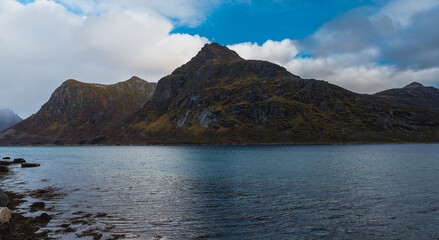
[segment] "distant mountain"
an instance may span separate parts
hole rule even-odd
[[[386,99],[391,101],[410,105],[438,110],[439,110],[439,89],[432,87],[426,87],[419,83],[414,82],[402,88],[392,89],[376,93],[375,95]]]
[[[266,61],[244,60],[236,53],[223,46],[213,43],[207,45],[191,60],[158,82],[155,93],[140,111],[126,121],[119,139],[125,143],[165,144],[184,143],[209,143],[330,143],[363,142],[439,141],[439,113],[390,102],[379,97],[357,94],[323,81],[302,79],[292,74],[282,67]]]
[[[285,68],[269,62],[243,59],[235,52],[223,46],[213,43],[204,46],[199,53],[188,62],[160,80],[157,85],[135,78],[125,82],[107,86],[103,85],[82,83],[72,80],[66,82],[53,93],[51,98],[38,113],[10,129],[0,134],[0,144],[76,144],[80,143],[123,144],[217,144],[306,143],[363,143],[386,142],[439,142],[439,111],[432,110],[390,101],[380,96],[358,94],[320,80],[303,79],[289,72]]]
[[[8,128],[21,121],[23,120],[15,113],[12,110],[8,109],[0,109],[0,132]]]
[[[93,84],[84,83],[74,80],[67,80],[54,92],[48,102],[44,104],[38,112],[22,122],[0,135],[0,140],[9,144],[83,144],[99,143],[104,140],[108,141],[107,136],[111,135],[115,128],[120,125],[123,120],[141,108],[146,101],[151,97],[155,89],[156,83],[149,83],[137,77],[133,77],[127,81],[111,85]]]

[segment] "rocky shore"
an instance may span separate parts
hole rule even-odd
[[[50,187],[41,189],[31,190],[24,192],[18,192],[9,190],[1,189],[4,185],[3,182],[12,176],[14,172],[9,170],[9,165],[22,164],[22,168],[31,167],[38,167],[41,165],[33,162],[30,166],[23,158],[18,158],[11,162],[9,157],[5,157],[0,163],[0,209],[5,211],[8,216],[4,221],[0,221],[0,240],[16,240],[57,239],[64,239],[63,235],[70,239],[75,238],[92,239],[96,240],[105,239],[121,239],[124,235],[105,235],[113,226],[107,226],[102,228],[93,227],[94,223],[107,216],[107,213],[97,213],[93,214],[80,211],[76,211],[73,215],[62,220],[62,224],[48,228],[50,222],[61,213],[54,214],[56,209],[56,205],[48,207],[47,202],[53,202],[54,199],[61,199],[65,193],[60,189]]]
[[[0,240],[13,239],[21,239],[25,240],[40,239],[48,239],[48,231],[39,232],[40,228],[45,227],[52,218],[52,216],[44,212],[39,215],[40,216],[32,217],[25,216],[22,212],[18,211],[18,207],[25,202],[26,195],[7,191],[3,193],[5,193],[10,198],[10,202],[6,206],[12,213],[9,222],[0,224]],[[31,210],[29,208],[29,213]]]

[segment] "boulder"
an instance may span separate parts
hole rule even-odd
[[[40,210],[43,210],[45,207],[45,203],[43,202],[37,202],[33,203],[30,207],[30,211],[33,212]]]
[[[4,193],[0,188],[0,207],[6,207],[6,206],[10,201],[10,199],[6,193]]]
[[[0,223],[9,223],[9,221],[11,217],[11,211],[6,207],[1,207],[0,210]]]
[[[7,166],[11,164],[13,162],[5,161],[1,161],[0,159],[0,166]]]
[[[21,164],[23,169],[24,168],[38,167],[41,165],[37,163],[23,163]]]
[[[9,168],[6,166],[0,166],[0,172],[9,172]]]
[[[46,213],[42,213],[38,218],[39,220],[47,223],[52,219],[52,216],[51,216]]]
[[[6,159],[4,160],[9,159],[10,159],[10,157],[3,157],[3,159]]]
[[[13,163],[17,163],[15,164],[22,163],[26,163],[26,161],[22,158],[17,158],[15,159],[14,159]]]

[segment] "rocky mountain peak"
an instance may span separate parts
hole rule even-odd
[[[421,84],[417,82],[414,82],[402,88],[391,89],[376,93],[375,95],[386,99],[391,101],[419,107],[427,108],[437,110],[439,110],[439,89],[432,87],[426,87]]]
[[[132,76],[131,78],[126,81],[127,82],[144,82],[146,81],[136,76]]]
[[[413,82],[404,87],[406,89],[415,88],[422,87],[424,86],[420,83],[416,82]]]
[[[195,57],[195,58],[202,59],[206,61],[211,60],[219,60],[217,59],[226,60],[242,60],[242,59],[235,51],[231,50],[225,46],[220,45],[217,43],[211,43],[209,44],[205,44],[205,45],[201,50]]]
[[[183,75],[195,71],[206,64],[213,61],[218,62],[223,62],[221,63],[239,61],[243,60],[235,51],[231,50],[225,46],[220,45],[216,43],[210,43],[204,45],[204,47],[200,50],[196,56],[192,58],[189,62],[180,67],[175,70],[172,74]]]
[[[69,79],[65,81],[64,81],[61,86],[65,87],[68,86],[73,86],[78,85],[83,83],[74,79]]]
[[[140,89],[140,88],[144,88],[146,87],[151,94],[154,90],[156,85],[156,83],[151,83],[136,76],[134,76],[129,79],[125,81],[114,84],[113,85],[121,87],[128,87]],[[101,85],[105,87],[107,87],[112,85]]]

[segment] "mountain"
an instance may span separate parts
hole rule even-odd
[[[415,107],[390,102],[380,97],[367,95],[360,95],[323,81],[299,78],[282,67],[269,62],[243,59],[235,52],[223,46],[213,43],[205,45],[199,53],[187,63],[159,81],[152,97],[137,113],[127,119],[120,129],[120,134],[117,138],[123,143],[158,144],[180,144],[257,143],[335,143],[358,142],[416,142],[439,141],[439,113],[434,111],[420,110]]]
[[[386,99],[390,101],[421,107],[439,110],[439,89],[432,87],[426,87],[419,83],[414,82],[402,88],[392,89],[376,93],[375,95]]]
[[[204,45],[199,53],[188,62],[160,80],[157,85],[135,78],[113,85],[88,84],[70,80],[60,86],[38,113],[0,134],[0,144],[117,144],[242,144],[341,143],[408,142],[439,142],[439,111],[393,102],[381,96],[358,94],[320,80],[304,79],[289,72],[285,68],[269,62],[243,59],[236,52],[215,43]],[[418,88],[413,85],[409,89]]]
[[[0,142],[8,144],[82,144],[99,143],[102,141],[110,141],[106,137],[110,135],[128,116],[139,110],[142,106],[152,95],[155,89],[156,83],[149,83],[137,77],[133,77],[127,81],[111,85],[93,84],[84,83],[74,80],[67,80],[58,88],[54,92],[51,96],[48,102],[44,104],[38,112],[12,128],[0,134]]]
[[[8,128],[21,121],[22,121],[22,119],[10,109],[0,109],[0,132]]]

